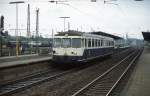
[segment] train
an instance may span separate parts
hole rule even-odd
[[[66,32],[59,32],[54,36],[53,41],[53,58],[53,62],[58,63],[69,63],[86,62],[100,57],[109,56],[113,54],[114,46],[114,38],[110,36],[106,36],[98,34],[82,32],[72,31],[68,31]]]

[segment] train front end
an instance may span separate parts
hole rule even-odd
[[[66,35],[68,36],[55,36],[53,44],[53,61],[56,63],[73,63],[80,62],[81,59],[82,61],[84,48],[83,50],[82,46],[82,40],[81,36],[70,36]]]

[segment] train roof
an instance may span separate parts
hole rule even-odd
[[[150,41],[150,32],[142,32],[144,39],[144,40],[149,41]]]
[[[82,36],[84,34],[86,33],[85,32],[81,32],[73,30],[68,30],[70,31],[62,32],[57,32],[59,33],[54,36],[63,36],[67,34],[69,36]],[[116,40],[119,39],[124,39],[118,36],[112,35],[104,32],[98,31],[96,32],[90,32],[85,34],[89,34],[99,35],[112,38]]]

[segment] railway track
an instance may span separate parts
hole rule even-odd
[[[55,79],[58,80],[55,78],[59,78],[61,76],[62,78],[62,76],[67,74],[68,75],[70,74],[71,76],[71,73],[75,73],[79,70],[83,69],[84,68],[88,66],[83,66],[79,68],[75,68],[68,70],[58,70],[60,71],[56,70],[53,70],[47,71],[31,76],[29,76],[23,79],[19,80],[16,81],[6,85],[0,86],[0,96],[7,96],[5,95],[9,96],[13,94],[17,93],[30,88],[37,85],[42,84],[45,82],[50,82],[50,80],[55,81]]]
[[[53,67],[51,67],[49,61],[45,60],[41,61],[40,60],[36,62],[24,62],[25,60],[23,62],[21,61],[17,61],[15,64],[15,61],[12,61],[14,64],[11,65],[11,61],[9,65],[9,62],[7,62],[3,65],[7,64],[5,65],[7,66],[3,67],[1,65],[0,70],[0,86],[3,85],[16,81],[28,76],[42,72],[48,70],[53,69]],[[36,61],[35,59],[34,61]]]
[[[62,70],[54,70],[42,72],[35,75],[29,76],[23,79],[19,80],[16,81],[5,85],[0,86],[0,96],[9,95],[20,91],[36,85],[39,84],[41,84],[43,82],[54,79],[61,76],[66,74],[69,73],[73,72],[74,71],[78,69],[71,69],[69,70],[64,70],[66,71]]]
[[[79,90],[84,86],[90,82],[101,74],[102,74],[107,70],[117,63],[118,62],[119,62],[129,54],[133,51],[133,49],[131,50],[124,50],[123,52],[119,52],[118,55],[116,54],[113,55],[113,57],[103,61],[103,59],[100,63],[99,61],[100,61],[99,59],[97,63],[96,61],[94,65],[94,62],[91,62],[91,66],[82,70],[80,70],[76,72],[63,76],[57,80],[53,81],[55,82],[49,83],[48,82],[49,86],[47,92],[48,92],[46,96],[70,96]]]
[[[79,90],[75,92],[72,96],[112,96],[109,94],[111,94],[116,86],[122,78],[134,63],[138,57],[139,57],[141,52],[136,51],[129,55],[124,59],[120,62],[112,67],[102,74],[86,85]]]

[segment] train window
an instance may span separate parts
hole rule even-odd
[[[87,39],[85,39],[85,47],[87,47]]]
[[[66,48],[71,47],[71,39],[69,38],[63,38],[62,42],[63,40],[62,45],[62,47]]]
[[[108,46],[108,42],[110,41],[106,40],[106,46]]]
[[[81,48],[81,39],[79,38],[72,38],[72,48]]]
[[[106,46],[106,42],[107,41],[103,40],[103,46]]]
[[[103,40],[101,40],[101,46],[103,46]]]
[[[110,46],[112,46],[112,41],[110,41]]]
[[[102,45],[103,46],[105,46],[105,40],[103,40]]]
[[[107,46],[107,42],[108,41],[104,40],[104,46]]]
[[[100,48],[100,40],[98,40],[98,45]]]
[[[93,39],[92,39],[92,47],[96,46],[95,45],[94,42],[95,44],[95,40]]]
[[[99,40],[97,38],[97,42],[96,43],[98,48],[98,44]]]
[[[95,40],[95,47],[97,47],[97,42],[98,42],[96,38]]]
[[[85,42],[83,38],[81,40],[81,47],[82,47],[86,46],[84,45],[85,43],[83,42]]]
[[[61,47],[61,38],[54,38],[54,47]]]
[[[95,39],[95,47],[97,47],[97,39]]]
[[[110,41],[106,40],[106,46],[108,46],[108,42]]]
[[[88,39],[88,47],[91,47],[91,39]]]
[[[110,46],[112,46],[112,42],[110,40]]]
[[[106,46],[108,46],[108,42],[110,41],[106,40]]]
[[[111,42],[111,46],[114,46],[114,42],[112,40]]]

